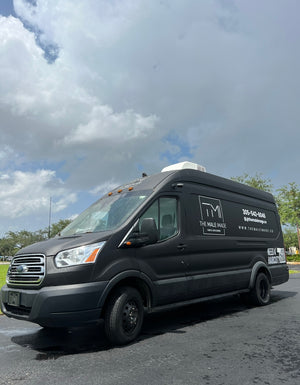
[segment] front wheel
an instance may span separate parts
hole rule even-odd
[[[259,273],[256,278],[254,287],[250,293],[250,297],[252,301],[255,305],[263,306],[269,304],[270,300],[270,295],[271,285],[269,279],[265,273]]]
[[[117,345],[123,345],[133,341],[139,334],[143,323],[144,311],[143,302],[140,293],[135,289],[131,287],[120,287],[112,296],[109,300],[106,310],[104,319],[105,325],[105,333],[110,342]]]

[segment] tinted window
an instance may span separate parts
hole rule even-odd
[[[140,225],[143,218],[154,218],[159,232],[159,239],[162,240],[169,238],[176,234],[178,231],[177,201],[176,198],[167,197],[163,197],[155,201],[142,216],[139,223]]]

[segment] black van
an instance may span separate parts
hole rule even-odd
[[[140,331],[145,312],[151,312],[235,293],[239,293],[257,305],[266,305],[270,302],[270,287],[286,282],[289,278],[279,217],[274,200],[271,194],[202,171],[188,161],[165,169],[159,174],[144,177],[114,190],[99,200],[80,215],[55,238],[26,247],[18,252],[11,263],[7,276],[7,284],[2,289],[2,312],[8,316],[37,323],[44,327],[61,327],[81,325],[104,318],[105,331],[110,341],[115,344],[125,344],[135,339]]]

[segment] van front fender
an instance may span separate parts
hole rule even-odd
[[[136,286],[136,283],[141,283],[147,292],[147,306],[150,307],[153,302],[155,293],[155,289],[153,284],[151,280],[147,275],[136,270],[130,270],[119,273],[111,279],[103,292],[100,298],[98,303],[98,307],[102,308],[111,292],[124,281],[124,285],[130,286],[130,280],[132,283],[132,287]]]

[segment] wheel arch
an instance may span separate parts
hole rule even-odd
[[[143,302],[145,308],[150,309],[152,306],[154,293],[152,281],[144,274],[138,271],[130,270],[132,271],[126,271],[119,274],[110,280],[99,301],[98,306],[105,309],[107,303],[112,294],[119,288],[123,286],[127,286],[132,287],[138,290],[141,295]]]
[[[268,278],[270,282],[271,285],[272,283],[272,276],[270,271],[267,265],[262,261],[259,261],[255,263],[252,269],[249,286],[249,289],[251,289],[254,287],[256,278],[257,277],[259,273],[264,273]]]

